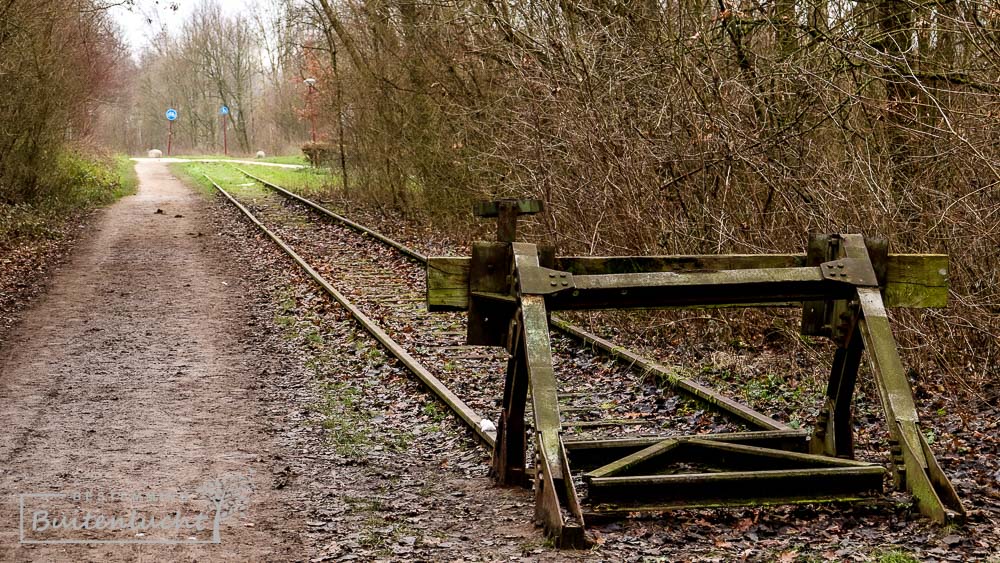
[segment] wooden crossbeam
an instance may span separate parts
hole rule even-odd
[[[564,444],[573,466],[579,469],[591,469],[657,444],[665,440],[661,435],[633,438],[575,439],[565,439]],[[764,431],[674,436],[672,439],[681,440],[696,438],[705,441],[721,441],[730,443],[752,445],[789,451],[806,452],[809,435],[805,430],[780,430],[776,431]]]
[[[837,458],[745,444],[740,444],[717,440],[704,440],[697,437],[669,438],[588,472],[584,476],[589,483],[592,479],[631,474],[648,473],[677,461],[709,465],[727,470],[758,470],[799,469],[815,467],[866,467],[872,464]]]
[[[632,511],[659,511],[668,509],[700,507],[854,500],[869,494],[881,492],[884,470],[876,465],[754,471],[740,471],[595,478],[588,484],[589,498],[598,511],[612,511],[616,508]]]
[[[818,298],[835,298],[851,294],[853,286],[825,279],[820,268],[803,267],[796,268],[724,270],[711,272],[663,272],[574,276],[569,289],[547,296],[546,303],[550,310],[678,307],[682,308],[706,305],[729,305],[797,302]]]
[[[673,438],[668,438],[586,473],[585,478],[588,482],[595,478],[611,477],[628,472],[638,472],[657,462],[667,454],[681,446],[683,441]]]
[[[805,254],[774,254],[769,255],[713,255],[630,257],[561,257],[555,259],[554,269],[580,276],[633,273],[712,271],[779,268],[800,268],[806,265]],[[909,308],[943,307],[947,304],[948,288],[948,255],[920,254],[888,254],[885,279],[880,280],[886,306]],[[469,305],[469,257],[429,257],[427,269],[427,291],[428,309],[432,311],[465,310]],[[766,303],[770,306],[782,304],[792,306],[800,306],[802,301],[788,300]],[[742,303],[737,305],[741,307],[754,304]]]

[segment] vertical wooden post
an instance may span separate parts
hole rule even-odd
[[[510,352],[505,380],[502,408],[492,460],[491,471],[498,484],[524,486],[528,483],[525,471],[526,432],[525,421],[525,413],[528,385],[527,362],[523,338],[523,329],[520,312],[510,322],[508,352]]]
[[[543,208],[543,203],[539,200],[524,199],[520,200],[510,199],[478,202],[473,207],[474,214],[480,217],[497,217],[497,242],[512,243],[516,240],[517,221],[519,216],[540,213]]]
[[[511,243],[515,242],[516,238],[516,232],[519,210],[517,202],[513,200],[502,200],[497,202],[498,208],[497,231],[497,241]]]
[[[860,332],[857,328],[858,317],[856,303],[845,321],[851,325],[846,342],[841,344],[836,351],[826,393],[826,403],[822,408],[810,446],[811,452],[850,459],[854,459],[852,402],[859,368],[864,347]]]
[[[506,339],[507,331],[516,307],[513,303],[503,303],[493,300],[476,297],[475,292],[498,294],[510,294],[512,290],[509,278],[511,263],[509,244],[477,242],[473,244],[469,283],[470,294],[467,330],[467,344],[474,345],[499,346],[508,344]]]

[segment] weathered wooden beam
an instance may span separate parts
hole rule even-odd
[[[623,476],[592,479],[588,485],[589,498],[594,504],[609,503],[619,505],[630,505],[637,510],[666,503],[680,507],[692,507],[722,501],[750,505],[765,502],[794,502],[808,499],[831,500],[841,495],[844,500],[853,499],[863,494],[882,491],[883,468],[876,465],[863,466],[843,466],[797,469],[638,476]]]
[[[511,290],[508,274],[511,261],[509,244],[476,242],[473,246],[473,256],[470,265],[469,289],[471,293],[467,327],[467,343],[474,345],[498,346],[505,344],[506,333],[516,308],[507,303],[499,303],[495,300],[477,298],[476,294],[482,292],[492,294],[509,294]]]
[[[650,468],[654,464],[667,453],[680,446],[681,440],[668,438],[586,473],[584,477],[588,482],[595,478],[611,477],[628,472],[640,473],[644,471],[648,473]]]
[[[471,259],[463,257],[433,257],[428,259],[426,271],[427,303],[428,311],[441,311],[464,310],[469,307],[469,275]]]
[[[525,419],[525,412],[529,383],[520,316],[514,316],[508,328],[508,350],[509,356],[505,377],[501,407],[501,413],[492,458],[491,473],[499,484],[525,486],[529,483],[526,471],[526,452],[527,439]]]
[[[585,533],[584,517],[575,490],[566,495],[565,481],[572,485],[572,479],[567,475],[566,480],[554,478],[554,474],[562,471],[563,460],[559,461],[558,466],[551,465],[545,456],[539,456],[539,465],[536,472],[535,493],[536,498],[535,509],[535,519],[543,525],[547,534],[559,548],[580,549],[588,547],[588,542]],[[564,517],[564,506],[574,516],[571,520]]]
[[[746,470],[797,469],[813,467],[869,467],[873,464],[821,455],[787,451],[753,445],[732,443],[692,438],[683,441],[683,446],[678,453],[684,460],[722,467]]]
[[[546,303],[550,310],[679,307],[693,307],[702,305],[779,303],[817,298],[837,298],[852,294],[853,287],[845,283],[825,279],[821,268],[781,268],[765,269],[724,270],[711,272],[664,272],[573,276],[568,287],[546,296]]]
[[[544,300],[538,296],[522,296],[522,313],[525,348],[530,386],[535,431],[538,436],[538,446],[539,454],[546,457],[555,474],[553,478],[562,479],[559,449],[559,437],[561,430],[556,381],[553,369],[547,318]]]
[[[713,509],[750,506],[759,507],[776,506],[781,505],[851,503],[863,502],[872,503],[877,502],[877,496],[871,492],[863,492],[854,494],[843,493],[827,495],[815,494],[803,497],[758,497],[752,498],[740,497],[674,501],[640,502],[628,503],[609,501],[590,504],[584,514],[590,522],[622,518],[635,514],[657,514],[676,510],[699,509]]]
[[[672,462],[698,463],[727,470],[768,470],[831,467],[868,467],[872,464],[824,456],[717,440],[706,440],[695,437],[669,438],[586,473],[584,477],[588,482],[594,479],[629,474],[652,473]]]
[[[553,268],[579,275],[598,275],[655,272],[708,271],[746,269],[785,268],[805,267],[805,254],[728,254],[724,255],[631,256],[610,257],[602,256],[579,256],[557,257]]]
[[[556,382],[552,361],[551,345],[545,299],[537,295],[525,295],[520,293],[520,316],[522,327],[522,338],[529,385],[536,441],[535,447],[538,470],[536,474],[536,518],[543,522],[549,535],[564,547],[583,547],[585,543],[583,518],[561,438],[561,423]],[[510,247],[514,256],[515,274],[521,271],[539,267],[538,249],[535,245],[512,243]],[[563,513],[564,507],[573,512],[575,522],[566,520]]]
[[[890,254],[888,258],[885,287],[883,299],[886,307],[938,308],[947,306],[948,298],[949,263],[947,255],[894,255]]]
[[[593,275],[666,271],[698,271],[801,267],[819,264],[810,262],[805,254],[765,254],[755,255],[736,254],[732,255],[707,255],[592,257],[558,257],[552,268],[580,275]],[[948,276],[948,256],[939,254],[890,254],[886,255],[886,264],[884,276],[876,264],[876,272],[880,274],[880,284],[885,290],[885,300],[888,307],[944,307],[947,302]]]
[[[585,470],[600,466],[664,441],[664,436],[648,436],[633,438],[582,439],[568,438],[564,440],[564,445],[575,468]],[[788,451],[806,453],[809,436],[805,430],[784,430],[674,436],[669,439],[678,440],[697,439],[751,445]]]
[[[847,341],[836,349],[826,392],[826,401],[820,412],[817,422],[815,434],[810,446],[813,453],[823,453],[827,455],[853,459],[854,453],[852,403],[858,373],[864,348],[862,336],[857,326],[859,319],[858,306],[852,305],[847,312],[848,318],[844,319],[847,324]]]
[[[555,258],[554,269],[581,275],[596,275],[610,273],[673,272],[738,269],[803,267],[806,262],[805,254],[779,255],[662,256],[656,257],[567,257]],[[884,282],[885,303],[887,307],[925,308],[946,306],[948,293],[948,257],[944,255],[890,254]],[[429,307],[433,310],[465,310],[468,306],[468,291],[469,281],[468,268],[463,268],[459,261],[470,258],[430,257],[428,261],[427,294]],[[798,306],[801,301],[788,300],[783,303],[760,303],[771,306],[783,305]],[[751,302],[731,306],[755,306]],[[722,304],[713,307],[727,306]]]
[[[834,311],[833,302],[828,300],[807,300],[802,303],[802,319],[800,331],[802,335],[813,336],[832,337],[832,330]],[[836,235],[822,234],[811,235],[808,241],[805,265],[819,267],[823,263],[838,257],[839,239]]]
[[[886,417],[891,443],[898,444],[902,460],[894,460],[897,487],[901,483],[913,494],[920,512],[938,523],[965,517],[965,510],[953,487],[941,470],[920,431],[918,416],[911,389],[899,356],[880,292],[873,288],[857,288],[857,295],[862,316],[859,327]],[[859,235],[844,235],[844,248],[846,256],[866,260],[867,254],[863,240]]]

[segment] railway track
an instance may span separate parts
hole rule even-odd
[[[270,190],[273,197],[246,198],[244,202],[208,178],[222,194],[296,262],[334,299],[345,306],[363,327],[444,402],[490,448],[496,435],[491,430],[499,414],[504,372],[508,356],[503,348],[465,345],[465,315],[457,313],[427,313],[424,304],[424,268],[428,259],[421,253],[273,183],[238,168],[242,174]],[[679,435],[754,429],[785,430],[785,425],[722,397],[708,389],[677,376],[656,363],[615,345],[570,323],[555,319],[552,325],[563,333],[552,342],[560,379],[559,394],[565,434],[571,439],[596,439],[671,434]],[[733,422],[719,412],[737,412],[745,422]],[[713,403],[717,408],[708,410],[703,402]]]
[[[493,468],[501,482],[522,482],[529,472],[544,480],[543,507],[546,530],[563,546],[584,546],[583,514],[628,513],[632,504],[607,504],[607,487],[618,487],[612,495],[640,494],[645,482],[668,488],[687,479],[709,497],[694,499],[695,506],[720,506],[710,485],[722,479],[784,479],[797,487],[796,500],[858,500],[858,495],[881,487],[882,466],[794,452],[808,440],[806,432],[794,430],[780,422],[673,373],[654,362],[555,317],[548,322],[558,335],[545,330],[544,308],[529,321],[526,311],[540,303],[535,286],[513,296],[525,318],[510,326],[543,333],[551,346],[544,346],[544,367],[538,349],[525,357],[524,346],[539,346],[533,339],[512,347],[472,346],[465,342],[494,342],[478,335],[482,325],[468,325],[464,312],[429,312],[425,304],[427,274],[451,267],[455,259],[432,260],[417,251],[277,185],[237,168],[242,174],[266,188],[255,196],[251,191],[235,197],[206,175],[212,185],[269,237],[431,391],[490,448],[496,445]],[[698,461],[691,467],[700,473],[669,476],[608,477],[680,445],[687,444],[727,456],[749,456],[766,467],[774,460],[824,467],[717,475]],[[826,262],[820,267],[797,266],[738,271],[740,260],[799,260],[795,255],[766,257],[720,257],[738,265],[686,276],[692,279],[709,276],[745,280],[750,273],[773,285],[770,276],[786,276],[804,284],[792,297],[847,293],[844,285],[829,285],[825,268],[847,268],[848,262]],[[525,360],[544,370],[538,400],[527,402],[528,411],[507,409],[511,369],[522,370]],[[919,479],[936,481],[935,489],[946,497],[950,512],[936,496],[925,495],[923,511],[939,521],[965,512],[937,465],[930,467]],[[510,425],[531,428],[535,422],[539,438],[556,435],[556,454],[551,443],[527,443],[526,458],[536,460],[532,468],[510,454]],[[594,513],[582,509],[575,491],[596,487]],[[571,468],[565,456],[570,449],[576,459],[599,469],[583,473]],[[533,276],[530,263],[517,254],[517,275]],[[812,483],[801,480],[814,474],[830,486],[814,494]],[[720,505],[743,505],[756,497],[741,493]],[[788,501],[781,487],[771,489],[769,501]],[[554,486],[567,487],[566,507],[553,493]],[[513,253],[535,252],[535,245],[513,245]],[[906,404],[884,403],[888,417]],[[764,440],[767,446],[733,445],[748,440]],[[688,491],[666,493],[665,499],[684,498]],[[548,270],[548,278],[567,277],[570,273]],[[858,235],[845,235],[851,244],[863,245]],[[776,298],[763,292],[748,300]],[[651,503],[649,510],[675,505]],[[521,285],[533,283],[531,277],[519,278]],[[596,280],[598,276],[581,275],[580,280]],[[475,293],[509,299],[505,294]],[[498,438],[496,423],[504,415]],[[544,278],[547,269],[534,265]],[[932,262],[936,257],[917,257]],[[539,413],[530,413],[532,403]]]

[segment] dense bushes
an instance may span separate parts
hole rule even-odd
[[[30,201],[12,204],[0,204],[0,248],[11,242],[53,236],[59,233],[63,221],[73,213],[112,202],[119,197],[134,192],[137,181],[132,161],[123,156],[111,157],[68,151],[55,158],[53,166],[46,170],[46,175],[38,179],[39,185],[47,186],[44,192]]]
[[[100,152],[88,143],[96,112],[102,103],[114,99],[119,65],[126,54],[103,9],[95,2],[72,0],[11,0],[0,5],[0,246],[27,238],[48,236],[58,232],[62,221],[74,211],[107,202],[135,187],[134,174],[127,160],[94,155]]]
[[[809,231],[852,232],[886,236],[897,251],[950,253],[953,294],[950,309],[898,315],[909,363],[924,372],[944,373],[968,390],[1000,376],[1000,274],[993,259],[1000,241],[1000,120],[999,22],[967,2],[918,3],[890,0],[861,4],[839,1],[611,3],[522,1],[434,3],[311,0],[316,24],[327,41],[318,91],[324,96],[324,130],[332,137],[342,125],[356,192],[403,213],[416,206],[439,222],[468,213],[470,200],[500,196],[538,196],[548,204],[532,235],[556,242],[563,251],[610,254],[801,251]]]
[[[59,169],[67,144],[80,145],[86,141],[92,130],[95,114],[100,104],[114,97],[117,73],[121,60],[127,57],[106,14],[95,2],[72,0],[11,0],[0,5],[0,204],[23,204],[47,197],[49,191],[62,189],[67,185],[56,180],[67,171]]]
[[[337,154],[336,147],[329,143],[321,142],[311,142],[302,145],[301,150],[311,165],[315,167],[322,166],[332,165]]]

